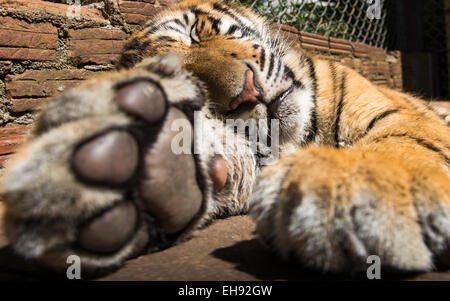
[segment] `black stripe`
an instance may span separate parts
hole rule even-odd
[[[149,27],[149,28],[145,34],[146,37],[158,31],[161,27],[179,32],[179,33],[183,34],[185,33],[180,30],[171,26],[167,26],[167,24],[171,23],[175,23],[182,26],[183,28],[184,29],[185,29],[185,25],[178,19],[170,19],[172,20],[167,20],[159,24],[154,25],[153,27]]]
[[[213,3],[213,8],[219,12],[223,13],[228,16],[232,18],[234,20],[242,27],[241,31],[243,37],[251,34],[256,36],[257,38],[261,38],[261,34],[258,32],[250,28],[246,27],[244,23],[234,14],[231,12],[229,8],[223,6],[218,3]]]
[[[189,18],[187,14],[183,14],[183,17],[186,24],[187,26],[189,23]]]
[[[434,152],[439,154],[446,162],[446,163],[450,165],[450,158],[445,155],[442,151],[441,149],[429,142],[421,138],[410,136],[407,134],[389,134],[373,139],[374,142],[379,142],[384,139],[387,139],[393,137],[407,138],[413,140],[418,144]]]
[[[123,51],[124,52],[131,50],[138,50],[142,52],[142,51],[146,50],[149,45],[150,45],[150,41],[146,40],[144,40],[141,44],[140,41],[137,39],[135,38],[132,40],[124,46]]]
[[[203,19],[200,25],[200,28],[199,28],[197,33],[200,34],[203,30],[205,25],[205,21]]]
[[[182,34],[186,34],[177,28],[170,26],[164,25],[163,27],[168,30],[172,30]]]
[[[261,48],[260,57],[260,63],[261,71],[265,70],[264,69],[265,63],[265,49],[263,48]]]
[[[195,6],[191,6],[190,5],[189,10],[196,15],[196,17],[200,14],[205,14],[207,13],[201,10]]]
[[[312,100],[313,104],[311,112],[311,124],[308,130],[308,134],[306,137],[306,142],[308,143],[314,141],[315,137],[317,133],[317,113],[316,109],[317,103],[316,105],[317,85],[317,78],[314,63],[311,58],[307,57],[306,60],[309,70],[309,75],[312,80]]]
[[[345,71],[343,71],[341,76],[341,80],[340,89],[341,93],[338,104],[337,103],[336,114],[336,118],[334,126],[335,147],[339,148],[339,142],[340,120],[344,104],[344,100],[346,92],[346,75]]]
[[[235,25],[231,25],[227,32],[228,35],[231,35],[239,28]]]
[[[149,21],[149,22],[144,25],[144,26],[146,29],[151,28],[155,25],[155,21]]]
[[[218,25],[220,22],[220,20],[218,19],[216,19],[210,16],[208,16],[208,20],[212,23],[211,28],[217,33],[215,34],[219,34],[220,32]]]
[[[140,44],[139,40],[135,38],[133,38],[130,42],[126,43],[126,44],[123,49],[123,51],[127,51],[129,50],[136,49]]]
[[[157,30],[158,32],[159,26],[154,26],[152,27],[148,27],[150,28],[146,31],[145,36],[146,37],[147,37],[152,34],[156,32]]]
[[[336,97],[337,83],[337,78],[336,67],[333,61],[329,61],[329,69],[330,67],[331,76],[333,87],[333,95],[334,99]]]
[[[223,6],[218,3],[214,3],[213,6],[214,9],[229,16],[230,17],[240,24],[242,26],[244,25],[242,21],[227,8]]]
[[[269,79],[272,73],[274,66],[274,55],[275,54],[271,53],[270,58],[269,71],[268,69],[267,79]]]
[[[377,122],[384,118],[385,118],[390,115],[396,113],[400,111],[397,109],[392,109],[394,110],[389,110],[377,116],[373,119],[372,120],[369,124],[365,131],[365,135],[366,134],[374,127]]]
[[[173,42],[177,42],[176,40],[171,38],[172,37],[166,36],[159,36],[157,40],[158,41],[162,41]]]
[[[144,51],[145,51],[150,44],[150,41],[144,41],[144,42],[140,44],[140,45],[137,49],[137,50]]]
[[[241,29],[241,33],[242,33],[241,37],[254,36],[257,38],[260,38],[260,34],[254,30],[247,27],[242,27]]]
[[[281,70],[282,66],[282,63],[280,59],[278,61],[277,70],[275,75],[275,79],[277,79]]]
[[[284,72],[283,72],[285,77],[286,79],[286,77],[295,81],[295,76],[292,70],[287,66],[285,66]]]
[[[406,97],[402,97],[403,100],[412,107],[413,110],[421,116],[424,117],[426,117],[426,114],[422,111],[424,111],[422,107],[421,109],[415,102],[411,100]],[[427,106],[425,105],[424,105],[425,107]]]
[[[173,22],[174,22],[178,25],[179,25],[184,29],[186,29],[185,25],[182,21],[178,19],[174,19]]]
[[[337,103],[337,95],[338,89],[337,76],[337,72],[335,63],[333,61],[329,61],[329,66],[330,70],[331,78],[333,89],[332,103],[335,104]],[[336,137],[334,137],[335,141],[335,146],[336,144]]]
[[[118,68],[121,69],[126,68],[130,68],[132,67],[143,60],[142,56],[138,53],[134,51],[129,51],[127,52],[123,52],[119,60],[119,63]]]

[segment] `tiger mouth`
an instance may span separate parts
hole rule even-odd
[[[254,109],[256,105],[260,104],[266,104],[267,108],[267,113],[269,118],[271,119],[276,117],[276,114],[281,103],[293,92],[294,88],[294,83],[290,87],[279,94],[269,102],[267,104],[263,101],[262,95],[258,96],[258,102],[244,102],[240,104],[236,109],[230,110],[226,112],[226,116],[234,116],[246,113]]]

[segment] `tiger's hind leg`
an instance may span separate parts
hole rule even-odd
[[[6,202],[5,226],[7,236],[16,252],[27,258],[34,258],[55,268],[65,268],[68,255],[79,255],[83,270],[119,267],[127,258],[149,251],[167,247],[186,238],[191,232],[211,218],[222,213],[237,214],[246,208],[246,195],[250,191],[237,189],[237,183],[254,180],[250,171],[244,180],[241,171],[247,168],[234,162],[252,162],[252,154],[243,152],[241,156],[228,157],[225,150],[216,152],[207,144],[197,154],[193,154],[193,111],[201,111],[206,101],[203,84],[182,68],[175,56],[150,58],[129,71],[117,72],[88,82],[78,88],[65,93],[52,102],[42,114],[34,131],[28,141],[8,167],[2,183],[2,196]],[[213,126],[221,127],[215,121],[206,119],[204,124],[212,141],[217,139]]]

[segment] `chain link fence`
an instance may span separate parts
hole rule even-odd
[[[289,0],[232,0],[249,6],[267,17],[272,21],[293,26],[302,31],[332,37],[363,43],[378,47],[386,48],[389,41],[388,36],[388,26],[389,20],[388,15],[389,5],[391,1],[385,0]]]

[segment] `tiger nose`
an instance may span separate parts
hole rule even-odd
[[[245,74],[244,87],[241,93],[231,101],[229,105],[231,110],[234,110],[242,104],[256,104],[259,96],[260,96],[260,94],[255,85],[254,77],[254,73],[251,69],[247,70]]]

